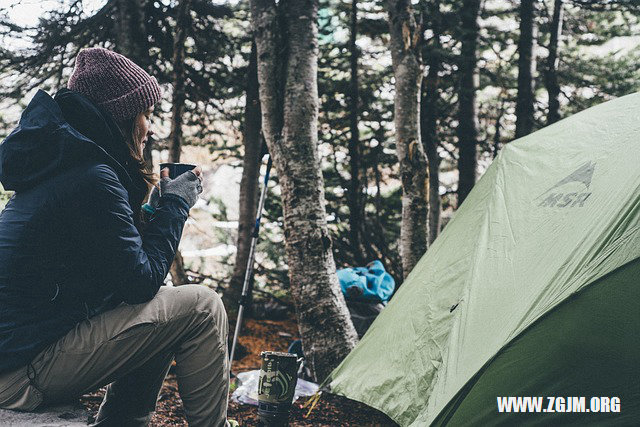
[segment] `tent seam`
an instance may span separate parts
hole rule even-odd
[[[466,290],[465,295],[461,300],[466,302],[466,307],[468,307],[470,302],[471,286],[473,282],[473,278],[478,268],[478,264],[481,244],[479,238],[476,243],[473,255],[473,266],[470,270],[462,290]],[[443,372],[443,368],[448,369],[450,365],[444,363],[444,356],[443,359],[442,367],[436,371],[430,392],[426,402],[427,409],[433,396],[433,392]],[[492,165],[496,164],[496,180],[503,168],[504,156],[503,152],[509,148],[507,145],[499,154]],[[479,234],[480,236],[487,231],[487,220],[490,210],[486,209],[481,220],[482,230]],[[495,200],[496,194],[499,187],[497,184],[491,191],[487,204],[490,205],[491,202]],[[451,349],[451,341],[454,333],[450,333],[444,347],[448,355]],[[466,317],[466,312],[463,306],[458,312],[452,323],[455,327],[455,322],[460,319],[464,310]],[[432,418],[427,415],[427,419]],[[442,409],[447,406],[445,404]],[[432,421],[436,418],[435,416]]]

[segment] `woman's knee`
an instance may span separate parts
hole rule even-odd
[[[204,312],[215,317],[219,317],[224,316],[226,322],[226,313],[223,302],[217,292],[203,285],[184,285],[177,288],[181,291],[184,292],[188,295],[187,302],[191,310],[198,312]]]
[[[183,285],[178,287],[161,288],[161,291],[158,296],[162,300],[169,306],[174,307],[168,310],[173,314],[169,317],[180,317],[186,314],[194,314],[203,313],[218,318],[224,317],[226,323],[226,312],[221,299],[215,291],[203,285]]]
[[[208,312],[216,316],[223,314],[226,318],[226,311],[222,300],[218,294],[213,290],[204,286],[200,286],[194,285],[197,289],[198,295],[198,309]]]
[[[179,288],[190,288],[185,290],[193,295],[195,302],[191,309],[194,314],[198,317],[205,316],[206,323],[212,325],[207,328],[211,331],[217,331],[216,335],[221,342],[226,342],[228,331],[228,321],[226,311],[223,303],[219,295],[214,291],[202,285],[184,285]]]

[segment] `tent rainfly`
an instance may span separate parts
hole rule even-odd
[[[451,425],[638,425],[640,414],[640,92],[598,105],[511,143],[502,150],[455,215],[354,350],[330,376],[332,391],[381,410],[402,426]],[[516,399],[507,413],[508,397],[527,397],[525,413],[514,413]]]

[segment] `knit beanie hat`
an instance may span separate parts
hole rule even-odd
[[[161,96],[161,90],[155,78],[146,73],[143,69],[124,56],[103,48],[96,47],[81,50],[77,56],[74,70],[68,82],[67,87],[84,95],[111,114],[118,121],[130,119],[143,112],[160,100]]]

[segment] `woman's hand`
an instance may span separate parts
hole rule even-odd
[[[199,194],[203,191],[202,184],[202,170],[198,165],[197,167],[180,175],[174,179],[169,178],[169,169],[165,168],[161,170],[160,190],[160,195],[173,194],[182,198],[186,201],[190,208],[196,203]]]

